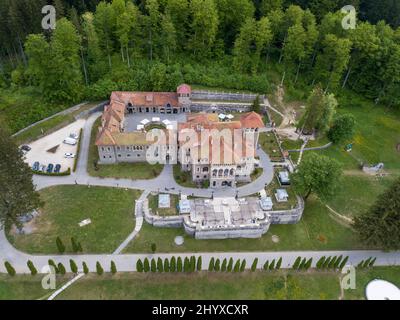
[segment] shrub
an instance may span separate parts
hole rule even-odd
[[[170,266],[169,261],[166,257],[164,260],[164,272],[169,272],[170,270]]]
[[[58,274],[59,272],[59,271],[56,264],[55,263],[52,259],[49,259],[48,261],[48,265],[54,268],[55,273]]]
[[[37,274],[37,270],[34,265],[32,261],[30,260],[28,260],[27,265],[30,270],[32,276],[35,276]]]
[[[362,268],[364,264],[364,260],[361,260],[357,266],[357,268]]]
[[[153,243],[151,245],[151,250],[153,254],[156,252],[156,245],[157,244]]]
[[[307,270],[311,267],[312,263],[312,258],[310,258],[305,264],[304,269]]]
[[[177,259],[177,270],[178,272],[182,272],[184,270],[182,270],[183,268],[182,263],[182,259],[183,258],[179,257]]]
[[[158,258],[157,261],[157,270],[158,272],[162,272],[164,271],[163,266],[163,262],[161,258]]]
[[[240,267],[240,272],[244,272],[245,271],[246,263],[246,259],[243,259],[241,264]]]
[[[293,270],[298,270],[301,262],[301,257],[297,257],[292,267]]]
[[[341,269],[343,269],[348,261],[349,257],[347,256],[346,256],[341,263],[339,267]]]
[[[57,237],[56,239],[56,243],[57,247],[59,253],[63,254],[64,253],[66,248],[65,247],[61,239],[59,238],[61,237]]]
[[[170,267],[170,271],[173,272],[177,271],[176,270],[176,259],[174,255],[171,259]]]
[[[150,266],[148,258],[145,258],[144,261],[144,272],[149,272],[150,270]]]
[[[190,262],[188,258],[186,256],[184,259],[184,268],[183,266],[184,272],[189,272],[190,270]]]
[[[298,270],[300,270],[304,269],[304,267],[306,263],[306,258],[303,258],[298,268]]]
[[[227,260],[225,257],[224,259],[221,266],[221,270],[222,272],[226,272],[227,266]]]
[[[71,237],[71,243],[73,252],[75,252],[75,253],[79,251],[79,248],[77,243],[74,237]]]
[[[153,273],[157,271],[156,262],[154,259],[151,259],[151,265],[150,263],[151,267],[151,272],[153,272]]]
[[[142,259],[138,259],[136,263],[136,268],[137,272],[143,272],[144,270],[143,264],[141,260]]]
[[[66,270],[63,264],[62,263],[58,263],[57,268],[59,271],[59,272],[61,275],[65,275],[66,274]]]
[[[325,260],[325,256],[322,256],[317,262],[316,267],[317,269],[321,269],[323,267]]]
[[[227,268],[228,273],[229,272],[231,272],[233,268],[233,260],[232,256],[229,260]]]
[[[87,264],[84,262],[82,262],[83,270],[84,274],[88,274],[89,272],[89,270]]]
[[[263,269],[266,271],[270,270],[269,269],[269,260],[266,260],[266,261],[263,266]]]
[[[372,259],[372,257],[370,257],[366,260],[365,261],[362,266],[362,268],[367,268],[369,265]]]
[[[282,262],[282,258],[281,256],[277,262],[275,269],[278,270],[281,268]]]
[[[214,267],[214,270],[218,272],[219,270],[220,272],[220,259],[216,259]]]
[[[39,171],[36,171],[32,170],[32,173],[36,175],[49,176],[67,176],[71,174],[71,170],[69,167],[66,171],[57,173],[53,172],[51,173]]]
[[[333,269],[336,261],[338,259],[336,258],[338,257],[334,256],[329,263],[328,266],[329,269]]]
[[[6,260],[4,264],[8,274],[11,276],[15,276],[16,272],[13,266],[7,261]]]
[[[240,270],[240,260],[237,260],[234,266],[234,272],[239,272]]]
[[[343,257],[341,254],[336,260],[334,264],[334,268],[337,269],[338,269],[340,265],[343,258]]]
[[[78,272],[78,268],[74,260],[71,259],[69,260],[71,272],[75,274],[79,273]]]
[[[202,258],[200,255],[197,260],[197,271],[201,271],[202,269]]]
[[[214,271],[214,267],[215,261],[214,263],[214,259],[213,257],[210,259],[208,271]]]
[[[269,270],[271,270],[271,271],[275,269],[275,259],[273,259],[270,264],[269,266]]]
[[[194,272],[196,269],[196,259],[193,255],[190,259],[190,272]]]
[[[373,267],[373,266],[375,263],[377,258],[376,257],[372,259],[369,264],[368,267]]]
[[[97,261],[96,264],[96,271],[98,275],[102,275],[104,272],[104,271],[99,261]]]
[[[117,270],[116,265],[114,261],[111,261],[110,268],[110,270],[113,275],[117,273]]]
[[[323,269],[329,268],[328,267],[330,262],[332,258],[333,257],[329,257],[326,259],[325,260],[322,267],[323,267]]]
[[[252,272],[256,271],[258,262],[258,258],[255,258],[251,266],[251,271],[254,271]]]

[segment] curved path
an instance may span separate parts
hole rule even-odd
[[[139,223],[133,232],[113,254],[52,255],[32,255],[19,251],[8,242],[3,228],[0,232],[0,272],[5,272],[4,262],[9,261],[18,273],[30,273],[26,263],[30,259],[39,271],[48,264],[48,259],[63,263],[69,271],[69,260],[73,259],[80,267],[86,261],[90,271],[95,271],[97,260],[101,263],[105,271],[109,271],[111,261],[115,262],[119,271],[136,271],[136,260],[147,258],[169,258],[173,256],[189,257],[193,255],[197,257],[201,255],[203,260],[202,270],[208,270],[209,260],[213,257],[222,259],[226,258],[241,259],[246,259],[246,268],[250,268],[251,264],[256,256],[259,260],[258,265],[261,268],[265,260],[283,258],[282,268],[289,268],[298,256],[309,258],[313,258],[313,267],[321,256],[349,256],[349,262],[355,265],[361,261],[370,257],[377,257],[376,265],[395,265],[400,263],[400,252],[364,251],[340,251],[256,252],[226,252],[165,254],[161,253],[153,254],[119,254],[140,229],[140,218]],[[201,197],[211,197],[212,189],[203,189],[185,188],[177,185],[173,178],[171,165],[166,165],[159,177],[152,180],[104,179],[89,176],[86,170],[92,125],[101,113],[96,113],[89,118],[84,129],[80,156],[76,172],[70,176],[64,177],[57,177],[35,176],[34,179],[37,189],[58,185],[77,184],[139,189],[144,191],[143,197],[150,191],[161,191],[160,186],[168,188],[167,192],[176,194],[180,192]],[[237,190],[240,197],[256,193],[272,180],[273,176],[272,165],[267,155],[259,148],[260,163],[264,170],[262,175],[254,182],[242,187],[235,189],[231,188],[215,191],[214,195],[231,196],[235,195]],[[139,217],[140,199],[136,206],[136,215]]]

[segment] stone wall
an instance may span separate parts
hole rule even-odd
[[[193,90],[192,93],[191,99],[194,100],[205,100],[218,101],[249,102],[253,102],[257,96],[256,94],[237,93],[221,92],[209,91],[197,90]],[[264,95],[260,95],[260,101],[264,101],[263,100],[265,96]]]
[[[164,217],[158,216],[152,213],[150,208],[149,207],[148,203],[148,199],[147,199],[143,201],[143,208],[142,206],[145,221],[150,224],[156,227],[160,227],[179,228],[183,226],[183,224],[184,216],[168,216]]]
[[[297,205],[294,209],[290,210],[273,211],[269,212],[271,224],[294,224],[300,221],[301,218],[304,211],[304,201],[301,197],[297,196],[298,201]]]

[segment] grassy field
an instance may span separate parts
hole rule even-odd
[[[85,253],[112,253],[134,228],[134,202],[140,195],[139,191],[100,187],[74,186],[58,186],[39,191],[45,204],[41,210],[41,214],[36,218],[31,226],[33,230],[31,234],[19,235],[12,235],[8,229],[8,238],[15,247],[25,252],[49,254],[57,252],[55,240],[58,235],[66,246],[68,251],[72,251],[70,237],[75,237],[81,244]],[[92,223],[83,227],[79,227],[78,223],[87,218],[91,219]]]
[[[106,165],[99,165],[101,164],[93,165],[99,161],[97,146],[95,145],[96,135],[98,131],[98,127],[100,126],[100,117],[94,124],[92,130],[89,151],[88,164],[87,168],[89,175],[103,178],[110,177],[124,179],[124,178],[131,179],[152,179],[156,177],[160,174],[163,169],[163,164],[158,164],[152,165],[146,162],[140,163],[122,163]]]
[[[283,160],[283,156],[281,152],[276,138],[274,134],[270,132],[268,133],[261,133],[259,137],[259,143],[261,147],[269,156],[272,162],[273,161],[278,161],[278,162]]]
[[[159,208],[158,205],[158,195],[159,194],[155,195],[150,194],[148,198],[149,202],[149,208],[152,209],[153,214],[156,214],[161,216],[165,216],[178,215],[179,213],[177,207],[179,203],[179,196],[177,195],[170,195],[170,208]]]
[[[235,239],[213,240],[197,240],[185,234],[183,228],[174,229],[166,228],[158,228],[145,223],[135,240],[125,250],[126,253],[147,252],[151,252],[151,243],[156,243],[158,252],[197,252],[206,251],[210,252],[225,251],[255,251],[324,250],[347,249],[364,249],[363,245],[359,243],[355,233],[349,228],[333,220],[329,214],[328,210],[318,200],[312,199],[307,202],[306,209],[302,219],[298,224],[292,225],[272,225],[266,235],[259,239]],[[183,236],[185,241],[182,246],[176,246],[173,239],[178,235]],[[275,243],[271,240],[272,235],[277,235],[280,239],[279,243]]]
[[[0,274],[0,300],[44,300],[54,292],[54,290],[47,290],[43,289],[41,283],[43,276],[41,275],[32,276],[30,275],[18,275],[11,277],[5,274]],[[65,283],[72,278],[72,275],[66,275],[64,276],[57,276],[57,288],[61,287]]]
[[[281,271],[269,272],[219,273],[209,273],[205,272],[189,274],[144,274],[126,273],[113,276],[108,274],[100,278],[96,275],[92,274],[80,280],[61,294],[57,299],[139,299],[150,300],[165,299],[178,300],[205,299],[218,300],[222,299],[233,300],[262,300],[266,299],[311,300],[333,300],[344,299],[361,300],[365,299],[364,291],[367,283],[376,278],[382,278],[390,281],[400,286],[400,271],[398,267],[382,267],[369,270],[357,271],[356,280],[356,290],[345,290],[342,298],[339,281],[341,274],[333,272],[318,272],[314,271],[302,272]]]

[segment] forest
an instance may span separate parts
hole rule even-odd
[[[400,107],[400,2],[395,0],[310,0],[123,0],[102,1],[94,0],[0,0],[0,87],[3,93],[29,88],[40,93],[47,102],[67,105],[87,99],[92,100],[106,99],[112,90],[139,90],[170,91],[183,82],[201,86],[266,93],[271,93],[280,84],[296,92],[304,92],[306,97],[317,84],[326,93],[339,94],[344,90],[363,96],[377,103],[396,108]],[[40,9],[50,1],[56,9],[57,23],[55,30],[42,30],[41,23],[44,16]],[[339,9],[351,3],[357,11],[357,24],[355,29],[343,29],[342,22],[345,16]]]

